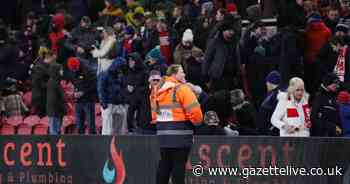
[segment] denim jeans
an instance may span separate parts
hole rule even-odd
[[[60,134],[60,130],[62,122],[62,118],[54,117],[49,117],[49,129],[50,135],[58,135]]]
[[[88,103],[77,103],[75,107],[76,111],[76,122],[78,126],[79,132],[79,134],[84,134],[85,132],[85,121],[86,119],[89,127],[89,133],[92,134],[96,134],[95,121],[95,107],[94,103],[90,102],[86,102]]]

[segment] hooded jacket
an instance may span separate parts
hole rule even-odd
[[[56,30],[57,31],[54,31],[49,34],[49,38],[51,43],[51,48],[55,54],[58,54],[59,44],[60,41],[63,40],[65,36],[63,31],[65,23],[65,19],[63,14],[56,14],[52,19],[52,23],[55,24]]]
[[[49,70],[50,78],[47,85],[47,104],[46,108],[47,110],[47,114],[49,117],[53,117],[62,118],[65,114],[65,104],[64,91],[60,84],[61,79],[60,70],[62,70],[62,66],[58,64],[54,63],[50,65]]]
[[[137,94],[141,93],[145,93],[147,88],[147,73],[145,68],[141,57],[140,54],[139,54],[135,52],[128,55],[137,63],[135,63],[135,67],[133,68],[128,67],[126,78],[127,85],[133,86],[134,87],[134,91],[131,93],[137,93]]]
[[[125,77],[123,73],[122,68],[126,63],[125,59],[121,58],[117,58],[112,64],[109,68],[107,72],[105,72],[101,73],[101,78],[99,83],[98,84],[98,93],[100,101],[102,107],[106,107],[109,103],[110,104],[116,105],[125,104],[126,101],[125,96],[125,90],[126,86]]]
[[[314,63],[316,59],[316,57],[319,53],[321,49],[330,38],[332,34],[329,28],[321,21],[316,21],[318,22],[313,22],[307,25],[305,32],[305,58],[305,62],[308,63]]]

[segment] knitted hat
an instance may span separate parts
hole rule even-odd
[[[349,103],[350,103],[350,96],[349,92],[345,91],[341,91],[338,95],[337,100],[339,103],[344,103],[342,104]]]
[[[339,83],[339,77],[334,73],[328,73],[324,78],[322,84],[326,87],[332,84]]]
[[[68,60],[67,65],[68,69],[72,71],[76,71],[80,69],[80,60],[79,62],[78,58],[74,57],[70,57]]]
[[[269,73],[265,80],[267,80],[265,81],[275,85],[279,85],[281,80],[281,76],[279,72],[277,71],[273,71]]]
[[[214,111],[209,111],[205,113],[204,118],[204,123],[209,126],[218,126],[220,121],[218,116],[216,112]]]
[[[183,34],[182,41],[185,42],[190,41],[188,42],[193,42],[193,37],[194,37],[191,29],[186,29],[186,30]]]
[[[161,79],[161,75],[160,71],[156,70],[151,70],[149,76],[149,81],[156,80],[160,80]]]
[[[312,14],[308,17],[307,22],[309,24],[314,22],[318,22],[322,21],[322,17],[318,14],[314,13],[315,14]]]
[[[336,31],[344,32],[346,35],[348,33],[349,27],[348,25],[342,23],[338,23],[340,24],[337,24],[336,29]]]
[[[127,28],[126,26],[124,30],[125,32],[125,33],[130,35],[134,35],[135,31],[133,27],[129,26],[127,26]]]
[[[228,13],[237,13],[237,7],[235,3],[228,3],[226,7]]]

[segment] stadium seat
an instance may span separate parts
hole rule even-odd
[[[17,130],[17,134],[20,135],[31,135],[32,133],[32,126],[29,126],[31,125],[24,123],[22,123],[18,125]]]
[[[48,117],[45,117],[41,119],[38,124],[36,124],[33,128],[33,134],[36,135],[48,135],[49,131],[49,128]]]
[[[2,122],[0,129],[0,135],[15,135],[16,133],[16,127],[11,124],[7,123],[7,121],[3,121],[5,122]]]
[[[40,121],[40,117],[39,117],[35,115],[31,115],[33,116],[28,116],[28,117],[24,119],[24,123],[30,125],[28,126],[33,126],[39,123]]]
[[[6,122],[9,124],[10,124],[15,127],[16,127],[20,124],[23,123],[23,117],[19,115],[15,115],[17,116],[12,116],[8,118],[7,118]]]

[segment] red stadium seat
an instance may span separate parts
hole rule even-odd
[[[17,116],[12,116],[7,119],[6,121],[7,123],[12,125],[12,126],[16,127],[20,124],[23,123],[23,117],[19,115],[15,115]]]
[[[49,131],[49,128],[48,117],[45,117],[41,119],[38,124],[36,124],[33,128],[33,133],[36,135],[48,135]]]
[[[3,122],[0,128],[0,135],[15,135],[16,133],[16,127],[11,124],[7,123],[8,122]]]
[[[24,123],[30,125],[28,126],[33,126],[39,123],[40,121],[40,117],[39,117],[35,115],[31,115],[33,116],[28,116],[28,117],[24,119]]]
[[[32,126],[29,126],[31,125],[24,123],[22,123],[18,125],[17,132],[18,135],[31,135],[32,133]]]

